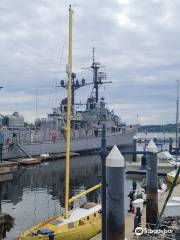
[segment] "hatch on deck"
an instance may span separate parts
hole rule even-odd
[[[97,205],[99,204],[91,202],[87,202],[83,204],[80,206],[80,208],[89,209],[96,206]]]
[[[57,219],[52,221],[49,223],[53,225],[57,225],[57,226],[62,223],[63,223],[63,221],[59,219],[57,220]]]

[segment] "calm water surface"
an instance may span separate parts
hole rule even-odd
[[[65,159],[54,161],[30,168],[22,168],[14,174],[13,182],[3,184],[2,195],[2,212],[10,215],[15,218],[15,225],[7,235],[5,239],[11,240],[16,238],[21,232],[34,225],[40,222],[46,218],[63,212],[65,184],[64,185],[65,173]],[[99,183],[101,174],[101,163],[98,155],[75,157],[71,159],[71,171],[70,184],[71,188],[70,193],[71,196],[98,183]],[[126,210],[128,207],[129,201],[127,196],[132,187],[132,179],[130,179],[126,176],[125,186],[126,204]],[[100,197],[100,189],[98,191],[88,194],[86,199],[89,201],[97,201]]]

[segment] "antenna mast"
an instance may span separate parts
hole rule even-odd
[[[93,71],[93,81],[94,85],[93,90],[95,90],[94,95],[95,93],[95,99],[97,104],[99,100],[99,85],[101,85],[107,83],[112,83],[111,81],[107,82],[102,81],[105,80],[106,80],[106,73],[102,72],[98,72],[99,68],[103,67],[99,62],[95,62],[95,49],[94,46],[92,51],[93,53],[93,61],[91,67]],[[93,91],[92,92],[93,94]]]

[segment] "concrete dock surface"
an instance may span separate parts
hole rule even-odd
[[[135,214],[129,213],[128,213],[125,219],[125,228],[126,238],[127,240],[140,239],[134,234],[133,230],[134,226],[134,220]],[[159,200],[158,201],[158,207],[159,213],[160,213],[166,198],[168,194],[168,191],[162,193]],[[176,186],[173,191],[171,197],[169,201],[174,197],[176,196],[180,197],[180,184]],[[145,228],[146,222],[146,206],[144,206],[142,217],[142,228]],[[101,234],[100,234],[91,239],[92,240],[101,240]]]

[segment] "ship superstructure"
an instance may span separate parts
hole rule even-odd
[[[102,125],[105,124],[107,133],[107,143],[109,147],[113,146],[115,144],[120,146],[129,145],[131,144],[133,135],[135,134],[135,127],[131,126],[126,126],[126,124],[121,121],[120,117],[106,107],[105,98],[103,97],[99,97],[99,87],[104,84],[112,82],[106,80],[106,74],[100,70],[101,64],[95,61],[94,54],[94,48],[93,50],[93,61],[91,67],[93,74],[93,81],[88,83],[83,78],[80,83],[76,78],[76,74],[72,72],[72,90],[71,123],[71,138],[72,142],[70,150],[79,152],[88,150],[88,151],[100,148]],[[54,153],[65,152],[65,142],[66,136],[65,131],[67,111],[67,98],[63,98],[58,106],[52,109],[52,112],[47,115],[47,118],[41,118],[35,120],[34,128],[27,127],[24,123],[24,118],[16,112],[14,114],[6,116],[1,116],[0,121],[1,133],[4,137],[4,148],[3,155],[4,159],[11,158],[39,155],[43,153]],[[92,85],[92,90],[90,95],[87,99],[85,104],[85,109],[80,111],[76,109],[75,91],[88,85]],[[64,80],[61,80],[60,87],[64,88],[68,87]]]
[[[99,98],[99,87],[104,84],[112,82],[106,80],[106,75],[104,72],[100,71],[101,65],[99,62],[95,62],[94,53],[94,47],[93,49],[93,61],[91,67],[93,71],[93,81],[87,84],[83,78],[81,84],[76,78],[76,74],[72,72],[72,111],[71,124],[72,128],[71,133],[72,139],[75,139],[85,137],[96,137],[101,136],[102,125],[105,124],[106,125],[107,133],[116,132],[123,131],[121,130],[127,126],[122,122],[118,115],[115,115],[113,111],[107,109],[104,97]],[[66,98],[61,101],[60,106],[52,109],[52,113],[48,114],[48,119],[40,119],[36,120],[36,127],[40,130],[38,134],[45,134],[46,136],[46,140],[50,140],[49,137],[49,132],[51,132],[51,137],[55,140],[63,140],[64,136],[66,122],[67,100]],[[85,110],[81,111],[76,111],[76,105],[80,105],[75,102],[75,90],[88,85],[93,85],[91,93],[85,104]],[[59,87],[67,89],[67,84],[62,79]],[[46,129],[46,135],[44,132]]]

